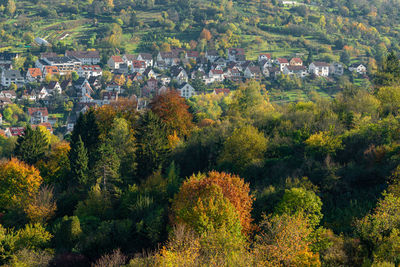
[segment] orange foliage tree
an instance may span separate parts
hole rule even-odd
[[[280,216],[265,216],[260,225],[261,232],[258,236],[257,234],[253,252],[256,259],[257,265],[262,266],[321,266],[319,259],[319,255],[312,252],[310,248],[310,236],[312,229],[305,218],[301,214],[293,215],[284,214]]]
[[[181,97],[177,91],[173,90],[168,91],[159,95],[154,98],[151,104],[151,111],[155,114],[166,124],[169,131],[169,135],[173,135],[175,131],[179,137],[188,136],[193,127],[192,118],[193,120],[192,114],[190,114],[188,110],[189,106],[186,104],[185,99]]]
[[[42,182],[42,178],[39,172],[36,168],[18,160],[18,159],[13,158],[8,161],[4,161],[0,162],[0,208],[6,209],[14,204],[24,206],[31,200],[35,197],[37,193]]]
[[[213,188],[219,188],[222,193],[223,197],[227,199],[233,207],[238,216],[244,234],[249,234],[253,228],[251,214],[252,205],[254,198],[249,192],[250,192],[249,184],[245,183],[239,176],[213,171],[208,173],[208,175],[202,174],[194,175],[184,182],[179,192],[174,199],[172,207],[175,217],[174,219],[179,223],[181,219],[177,215],[182,210],[189,206],[193,206],[197,202],[201,201],[201,196],[204,195],[204,191]],[[212,192],[216,190],[208,190]]]
[[[205,28],[204,28],[200,34],[200,39],[204,39],[208,41],[210,41],[212,37],[212,35],[210,31]]]

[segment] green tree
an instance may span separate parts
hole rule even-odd
[[[159,117],[152,112],[148,111],[140,118],[138,127],[135,134],[137,146],[137,155],[138,173],[139,177],[143,179],[152,173],[160,168],[164,162],[169,151],[168,147],[169,143],[166,134],[166,127]]]
[[[281,201],[280,201],[275,210],[276,214],[285,214],[294,215],[303,214],[308,220],[310,226],[314,227],[318,225],[323,216],[321,211],[322,207],[322,202],[318,196],[313,192],[309,190],[302,188],[292,188],[286,190]]]
[[[245,170],[247,167],[262,164],[267,147],[268,141],[263,134],[258,131],[255,127],[249,125],[234,130],[233,134],[226,140],[224,144],[223,149],[218,159],[218,163],[222,166],[226,168],[241,172]]]
[[[23,135],[18,138],[14,152],[17,158],[29,164],[34,164],[43,157],[48,149],[49,145],[45,137],[38,127],[33,131],[29,124],[25,130]]]
[[[87,188],[88,182],[89,177],[87,176],[89,175],[88,170],[88,158],[87,151],[82,140],[80,134],[78,137],[78,142],[75,142],[71,144],[71,149],[69,153],[69,157],[71,169],[71,177],[74,182],[74,184],[83,186]]]
[[[112,193],[118,193],[120,184],[121,183],[119,171],[120,165],[120,161],[112,145],[108,142],[100,145],[97,151],[97,159],[93,169],[94,170],[94,174],[96,178],[98,183],[104,191]]]

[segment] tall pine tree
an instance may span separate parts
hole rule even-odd
[[[79,136],[83,142],[86,149],[87,149],[89,169],[93,166],[96,156],[95,154],[100,142],[100,132],[97,121],[95,111],[94,109],[90,109],[85,113],[80,115],[75,126],[71,136],[71,148],[78,142]]]
[[[71,149],[69,153],[70,164],[71,168],[71,173],[73,184],[78,186],[82,189],[88,187],[89,180],[88,171],[88,156],[87,151],[82,140],[81,136],[79,134],[77,142],[71,144]]]
[[[45,155],[45,153],[48,149],[49,145],[46,138],[42,132],[37,127],[34,131],[29,124],[25,130],[22,136],[18,137],[14,153],[17,158],[29,164],[33,165]]]
[[[147,111],[140,119],[139,124],[136,132],[137,150],[138,175],[140,179],[145,179],[147,176],[161,168],[169,152],[167,135],[166,131],[166,127],[159,117],[151,111]]]
[[[98,183],[102,189],[110,193],[114,194],[118,193],[121,182],[119,171],[120,165],[120,161],[112,145],[108,142],[101,145],[97,151],[97,159],[93,169],[94,175],[96,178]]]

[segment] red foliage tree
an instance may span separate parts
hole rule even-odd
[[[189,135],[193,127],[192,121],[193,117],[188,110],[189,106],[186,104],[185,99],[181,97],[177,91],[173,90],[170,90],[166,92],[155,97],[150,105],[153,113],[160,117],[162,121],[164,121],[167,126],[169,131],[169,135],[173,135],[175,131],[180,137]]]

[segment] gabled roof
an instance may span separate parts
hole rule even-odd
[[[152,60],[153,58],[152,54],[148,53],[140,53],[139,55],[141,56],[143,60]]]
[[[19,71],[17,70],[4,70],[3,73],[5,77],[10,78],[22,78],[22,77]]]
[[[245,53],[244,49],[242,48],[229,48],[228,51],[229,54],[240,55],[244,55]]]
[[[292,66],[290,65],[285,67],[290,71],[295,72],[302,71],[306,71],[306,67],[304,66]]]
[[[40,68],[28,68],[28,73],[29,73],[31,77],[35,78],[37,77],[41,77],[42,75],[42,70],[41,72]]]
[[[248,65],[247,70],[248,68],[251,73],[259,74],[261,73],[261,69],[257,66],[249,66]]]
[[[291,61],[292,63],[292,61],[296,63],[302,63],[303,61],[299,58],[292,58]]]
[[[259,55],[260,57],[263,56],[268,57],[266,58],[271,59],[271,54],[269,53],[263,53]]]
[[[28,114],[31,116],[33,116],[35,113],[40,112],[42,113],[42,116],[48,116],[48,111],[46,107],[42,107],[38,108],[28,108]]]
[[[124,62],[122,58],[123,57],[116,55],[118,56],[111,56],[111,59],[116,63],[123,63]]]
[[[315,65],[317,67],[329,67],[329,64],[324,62],[312,62],[311,64]]]
[[[359,63],[354,63],[349,66],[351,68],[356,68],[360,66],[364,66],[365,67],[363,64]]]
[[[214,89],[214,94],[220,94],[224,93],[222,94],[227,95],[230,93],[230,89],[226,88],[217,88],[219,89]]]
[[[99,51],[66,51],[65,55],[69,57],[74,57],[80,59],[80,58],[93,59],[98,59],[100,58],[100,54]]]
[[[46,75],[48,74],[52,75],[57,74],[59,74],[59,71],[57,66],[45,66],[44,69],[44,73],[45,71]]]
[[[47,88],[52,90],[53,89],[58,85],[60,84],[56,81],[51,81],[47,87]]]
[[[287,59],[285,58],[277,58],[278,59],[276,59],[278,63],[279,61],[279,64],[282,64],[289,63]]]
[[[187,57],[192,58],[197,58],[199,56],[199,52],[197,51],[187,51]]]
[[[124,58],[127,58],[125,59],[129,61],[136,60],[137,60],[138,56],[139,55],[130,54],[126,54],[125,53]]]
[[[178,76],[183,70],[184,72],[184,69],[178,66],[173,66],[175,67],[172,67],[170,71],[171,71],[171,75],[174,77]]]
[[[210,71],[213,75],[221,75],[225,73],[221,70],[214,69]]]

